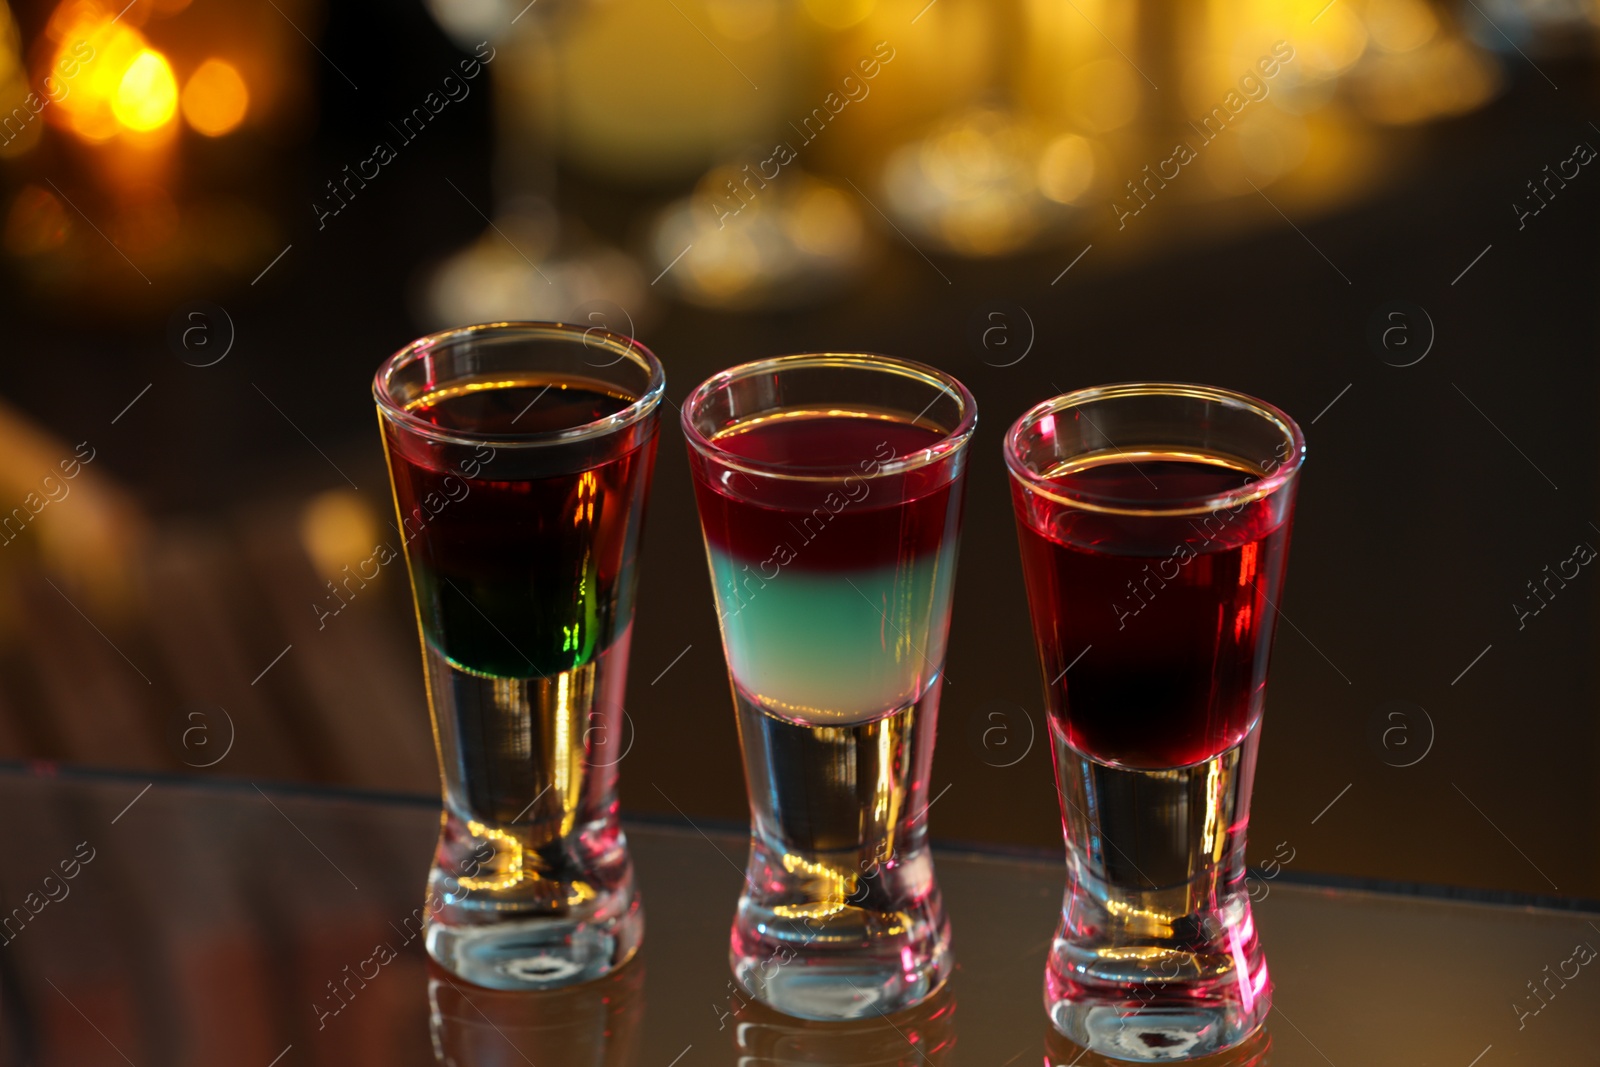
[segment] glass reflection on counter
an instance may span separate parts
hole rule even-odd
[[[945,1067],[952,1062],[952,1050],[956,1044],[955,999],[948,985],[909,1011],[844,1023],[805,1021],[783,1015],[753,1000],[744,1001],[742,1007],[727,1021],[739,1067],[797,1067],[801,1065],[829,1065],[833,1067]]]
[[[1174,1045],[1168,1058],[1173,1061],[1184,1061],[1191,1067],[1270,1067],[1272,1039],[1264,1026],[1237,1046],[1216,1055],[1197,1058],[1186,1056],[1186,1046]],[[1113,1059],[1085,1049],[1064,1037],[1052,1026],[1046,1025],[1044,1067],[1126,1067],[1127,1060]],[[1145,1042],[1146,1051],[1154,1047],[1154,1042]]]
[[[644,1008],[644,962],[638,957],[600,980],[563,989],[538,992],[505,992],[469,985],[430,962],[428,967],[429,1025],[436,1061],[444,1067],[489,1067],[502,1064],[558,1064],[562,1067],[622,1067],[631,1063]]]

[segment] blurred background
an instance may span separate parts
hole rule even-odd
[[[566,319],[637,336],[662,356],[675,402],[712,371],[761,355],[821,349],[883,351],[941,365],[970,384],[980,407],[934,780],[936,838],[1059,851],[1060,831],[999,438],[1026,406],[1063,390],[1128,378],[1209,381],[1271,399],[1306,427],[1310,451],[1273,670],[1251,833],[1251,858],[1303,874],[1600,898],[1600,785],[1596,687],[1596,350],[1600,5],[1588,0],[534,0],[64,0],[0,5],[0,758],[430,794],[438,788],[404,570],[349,580],[389,535],[393,512],[368,387],[378,362],[418,333],[500,318]],[[735,731],[681,439],[669,408],[646,530],[622,778],[626,810],[736,827],[746,812]]]

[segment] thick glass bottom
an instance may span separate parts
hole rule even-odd
[[[463,853],[483,855],[484,833],[472,834],[454,818],[447,816],[436,862],[430,874],[425,944],[430,956],[448,971],[477,985],[504,990],[553,989],[600,978],[626,963],[638,949],[644,933],[644,913],[635,886],[631,864],[620,831],[615,831],[605,863],[585,871],[547,867],[542,873],[534,868],[535,853],[529,850],[513,874],[493,872],[451,860]],[[493,841],[503,852],[512,847],[510,835],[498,831]],[[478,871],[475,876],[459,874],[463,867]]]
[[[549,990],[602,978],[624,965],[636,952],[643,937],[644,915],[636,899],[629,902],[612,901],[605,911],[620,911],[616,916],[580,915],[503,920],[477,924],[448,924],[436,921],[429,924],[425,943],[430,956],[445,969],[473,984],[500,990]]]
[[[917,701],[871,720],[839,726],[813,725],[776,717],[740,691],[736,692],[741,737],[752,794],[753,834],[746,878],[731,937],[730,960],[736,980],[746,993],[782,1013],[811,1021],[870,1018],[912,1007],[937,991],[951,972],[950,933],[926,840],[927,777],[938,699],[937,683]]]
[[[896,899],[873,901],[858,889],[856,904],[847,899],[786,905],[776,900],[805,898],[818,869],[851,869],[857,856],[811,856],[803,859],[809,870],[799,869],[793,852],[776,852],[754,841],[746,891],[740,901],[731,937],[730,962],[738,985],[751,996],[781,1013],[807,1020],[844,1020],[872,1018],[913,1007],[940,990],[953,967],[949,925],[933,876],[930,851],[900,858],[896,872],[879,878],[880,889]],[[757,895],[749,884],[760,884],[765,891]]]
[[[580,668],[529,678],[486,676],[460,668],[429,645],[428,677],[445,776],[445,814],[429,880],[425,944],[438,965],[474,984],[502,990],[551,989],[596,979],[619,967],[637,951],[645,923],[615,799],[616,766],[627,749],[619,701],[628,648],[626,629],[617,642]]]
[[[1270,985],[1245,886],[1244,846],[1259,727],[1253,727],[1241,744],[1199,764],[1176,769],[1138,770],[1105,765],[1074,750],[1053,723],[1057,777],[1068,841],[1069,882],[1045,977],[1045,1005],[1054,1027],[1070,1040],[1110,1058],[1147,1062],[1185,1060],[1220,1052],[1242,1043],[1261,1027],[1270,1008]]]

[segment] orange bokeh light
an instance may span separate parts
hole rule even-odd
[[[46,31],[58,44],[49,68],[45,72],[44,89],[56,104],[48,111],[52,120],[64,124],[84,140],[101,143],[124,131],[142,133],[163,127],[176,115],[178,100],[176,80],[165,56],[150,47],[144,35],[113,10],[93,0],[66,0],[53,14]]]
[[[151,49],[142,49],[123,73],[111,102],[112,112],[117,121],[130,130],[147,131],[156,129],[171,121],[177,109],[178,99],[177,84],[170,66],[162,54]]]
[[[246,84],[235,67],[221,59],[211,58],[201,64],[190,77],[183,90],[181,101],[182,112],[191,127],[202,134],[213,137],[222,136],[237,127],[245,117],[248,108],[249,94]]]

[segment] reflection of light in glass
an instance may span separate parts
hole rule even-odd
[[[550,751],[561,754],[554,760],[551,770],[551,783],[556,799],[562,804],[560,830],[563,836],[570,833],[575,822],[579,788],[582,783],[581,771],[577,773],[571,757],[574,741],[573,732],[576,706],[572,684],[573,672],[564,671],[558,674],[555,697],[556,707],[553,719],[553,739]],[[593,472],[586,472],[585,477],[592,476]]]
[[[467,824],[469,833],[493,842],[491,858],[498,869],[488,876],[461,876],[458,880],[461,887],[469,891],[510,889],[520,883],[526,874],[534,881],[538,880],[538,873],[524,870],[524,854],[521,842],[510,834],[470,820]],[[496,689],[500,688],[507,680],[496,679]]]
[[[830,918],[844,911],[857,888],[857,877],[854,871],[824,863],[808,860],[802,856],[786,852],[780,861],[785,870],[792,874],[798,873],[815,880],[809,887],[811,895],[818,899],[801,904],[776,906],[775,911],[785,918]]]
[[[736,1020],[730,1018],[726,1029],[733,1039],[736,1062],[743,1067],[800,1067],[828,1065],[902,1065],[920,1067],[949,1067],[957,1041],[953,983],[948,983],[916,1006],[888,1016],[874,1011],[854,1020],[815,1022],[782,1015],[756,1000],[745,1003]],[[1063,1066],[1071,1061],[1071,1056],[1058,1059]],[[585,1062],[600,1063],[596,1057]]]
[[[1254,936],[1253,921],[1250,911],[1246,910],[1241,923],[1228,929],[1229,946],[1235,963],[1234,972],[1244,1012],[1250,1012],[1266,980],[1266,966],[1263,958],[1259,982],[1250,974],[1245,948]]]
[[[208,136],[220,136],[237,127],[246,114],[249,100],[248,88],[240,74],[230,63],[213,58],[202,63],[190,77],[183,90],[181,104],[184,117],[192,128]]]
[[[111,100],[112,112],[120,123],[131,130],[146,131],[158,128],[172,119],[177,109],[177,85],[171,68],[164,56],[154,50],[144,49],[137,54],[125,71]]]
[[[1222,809],[1224,801],[1220,772],[1220,762],[1212,761],[1208,768],[1203,826],[1202,830],[1201,851],[1207,853],[1215,853],[1214,858],[1219,859],[1226,836],[1219,833],[1223,825],[1224,813]]]

